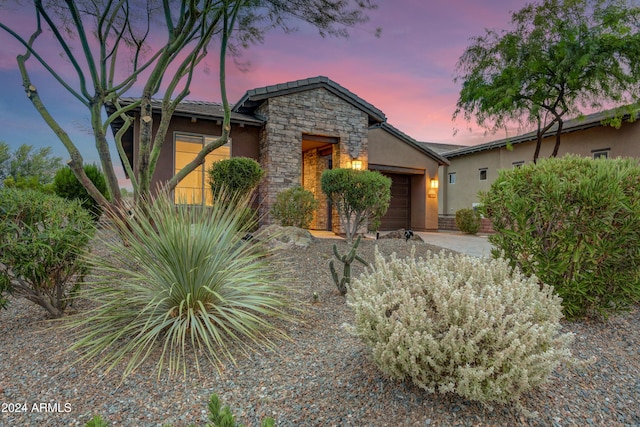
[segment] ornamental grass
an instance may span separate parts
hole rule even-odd
[[[172,374],[181,371],[185,377],[193,364],[200,371],[200,353],[219,370],[226,361],[234,361],[234,352],[271,347],[276,339],[286,338],[286,334],[276,325],[276,320],[292,321],[282,280],[282,269],[277,277],[275,272],[283,267],[273,264],[266,242],[257,235],[247,240],[246,227],[250,227],[242,215],[251,201],[247,196],[233,203],[216,203],[211,207],[174,204],[171,196],[161,192],[153,202],[138,204],[129,219],[114,221],[124,243],[102,241],[112,254],[105,258],[90,257],[89,261],[93,271],[88,288],[82,295],[93,302],[95,307],[88,312],[71,318],[64,326],[78,336],[70,350],[79,352],[79,362],[93,362],[95,369],[111,370],[120,364],[124,366],[123,379],[140,367],[146,359],[155,358],[158,377],[165,368]]]

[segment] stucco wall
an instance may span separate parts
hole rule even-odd
[[[378,128],[369,130],[369,165],[382,166],[379,170],[386,170],[390,172],[411,174],[411,227],[415,230],[434,230],[438,228],[438,198],[429,198],[428,196],[431,180],[438,177],[438,164],[435,160],[383,129]]]
[[[441,192],[440,196],[442,201],[439,207],[439,214],[453,215],[459,209],[471,207],[472,203],[478,202],[477,192],[489,190],[490,185],[497,177],[498,169],[512,168],[514,163],[523,161],[527,163],[531,162],[535,149],[536,141],[532,141],[513,145],[510,150],[505,147],[449,158],[451,165],[447,167],[443,166],[440,172]],[[571,153],[591,158],[593,151],[609,149],[609,158],[624,157],[633,157],[640,158],[640,120],[632,123],[624,123],[620,129],[604,126],[600,126],[568,133],[562,135],[558,156]],[[539,158],[545,158],[551,156],[556,138],[544,138]],[[479,168],[487,167],[487,181],[481,182],[479,178]],[[452,185],[448,184],[448,175],[451,171],[456,173],[456,184]]]
[[[261,212],[267,223],[271,221],[269,211],[275,200],[277,193],[293,186],[301,185],[302,165],[302,134],[336,137],[340,143],[333,146],[333,168],[347,167],[352,157],[356,157],[363,162],[363,167],[367,166],[368,132],[368,115],[325,89],[316,89],[269,98],[258,109],[255,114],[267,121],[260,139],[260,162],[267,172],[260,186],[261,202]],[[338,231],[338,221],[333,221],[334,231]]]

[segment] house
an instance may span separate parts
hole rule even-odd
[[[258,201],[265,224],[272,221],[269,211],[280,191],[299,185],[310,190],[320,202],[311,225],[311,229],[340,231],[335,209],[331,208],[320,188],[320,176],[324,169],[349,167],[376,170],[392,178],[392,193],[391,206],[382,221],[381,230],[408,228],[416,230],[436,230],[438,225],[437,180],[439,166],[449,165],[445,158],[387,123],[384,112],[326,77],[321,76],[248,90],[232,108],[230,142],[209,154],[204,165],[196,169],[179,184],[175,191],[176,200],[185,198],[194,203],[210,202],[206,171],[214,161],[233,156],[249,157],[258,161],[265,171],[265,176],[258,189]],[[207,141],[221,134],[222,106],[214,103],[186,101],[179,106],[172,118],[153,178],[153,184],[165,182],[190,161]],[[123,145],[131,163],[138,159],[138,135],[140,112],[136,111],[134,124],[123,137]],[[160,102],[151,105],[155,133],[159,120]]]
[[[441,153],[451,164],[441,166],[439,173],[439,229],[453,229],[455,212],[464,208],[471,208],[479,203],[478,192],[487,191],[498,176],[498,170],[516,167],[532,161],[536,145],[536,132],[531,132],[512,138],[507,138],[483,144],[455,149]],[[640,116],[637,112],[634,117],[626,114],[619,129],[603,124],[603,120],[612,116],[612,111],[605,111],[580,118],[569,120],[564,123],[558,157],[568,153],[595,158],[635,157],[640,159],[640,120],[634,120]],[[555,143],[555,126],[544,135],[539,158],[550,157]]]

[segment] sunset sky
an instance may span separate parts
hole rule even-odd
[[[512,12],[520,9],[528,2],[523,0],[450,0],[446,2],[429,2],[422,0],[379,0],[380,8],[370,13],[370,23],[350,31],[349,39],[321,38],[314,29],[302,26],[297,33],[285,34],[278,29],[268,33],[264,43],[244,51],[240,60],[247,64],[246,70],[241,71],[230,62],[227,83],[230,103],[236,102],[248,89],[322,75],[330,78],[383,111],[389,123],[417,140],[468,145],[505,137],[503,133],[485,137],[482,130],[468,131],[469,125],[461,119],[451,121],[460,87],[453,82],[455,65],[472,37],[483,34],[485,28],[498,29],[507,28]],[[65,149],[41,118],[25,95],[14,57],[24,51],[8,34],[0,30],[0,139],[15,147],[24,143],[40,146],[53,146],[57,155],[68,159]],[[33,80],[41,96],[56,117],[78,145],[88,147],[81,150],[87,161],[98,160],[89,132],[89,113],[43,71],[33,72]],[[220,101],[217,76],[217,56],[212,52],[193,83],[191,100]],[[28,7],[10,10],[5,7],[0,11],[0,21],[8,23],[28,35],[33,25],[33,14]],[[373,34],[376,27],[382,27],[382,36],[376,39]]]

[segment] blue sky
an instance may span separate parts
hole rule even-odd
[[[455,123],[451,119],[459,89],[453,81],[456,62],[467,46],[471,37],[483,34],[485,28],[498,29],[507,28],[512,11],[520,10],[527,2],[520,0],[452,0],[445,2],[427,2],[423,0],[381,0],[379,9],[370,13],[370,23],[350,31],[349,39],[322,38],[312,29],[303,26],[297,33],[285,34],[277,29],[268,33],[264,43],[244,51],[240,59],[248,65],[243,72],[229,63],[227,85],[230,102],[236,102],[248,89],[321,75],[327,76],[385,112],[389,123],[418,140],[469,145],[500,138],[506,135],[487,136],[479,129],[468,130],[469,125],[459,118]],[[52,146],[56,154],[66,159],[68,154],[53,132],[49,129],[25,95],[15,58],[24,49],[9,35],[0,29],[0,140],[14,147],[24,143],[40,146]],[[89,115],[81,104],[69,95],[41,69],[33,72],[33,80],[43,100],[80,148],[87,162],[97,161],[93,141],[89,131]],[[214,52],[206,60],[192,87],[191,99],[220,101],[217,74],[217,58]],[[2,6],[0,21],[10,24],[26,36],[33,27],[33,12],[26,6],[9,8]],[[382,27],[382,36],[376,39],[372,33],[376,27]],[[52,52],[56,52],[55,46],[47,47]]]

